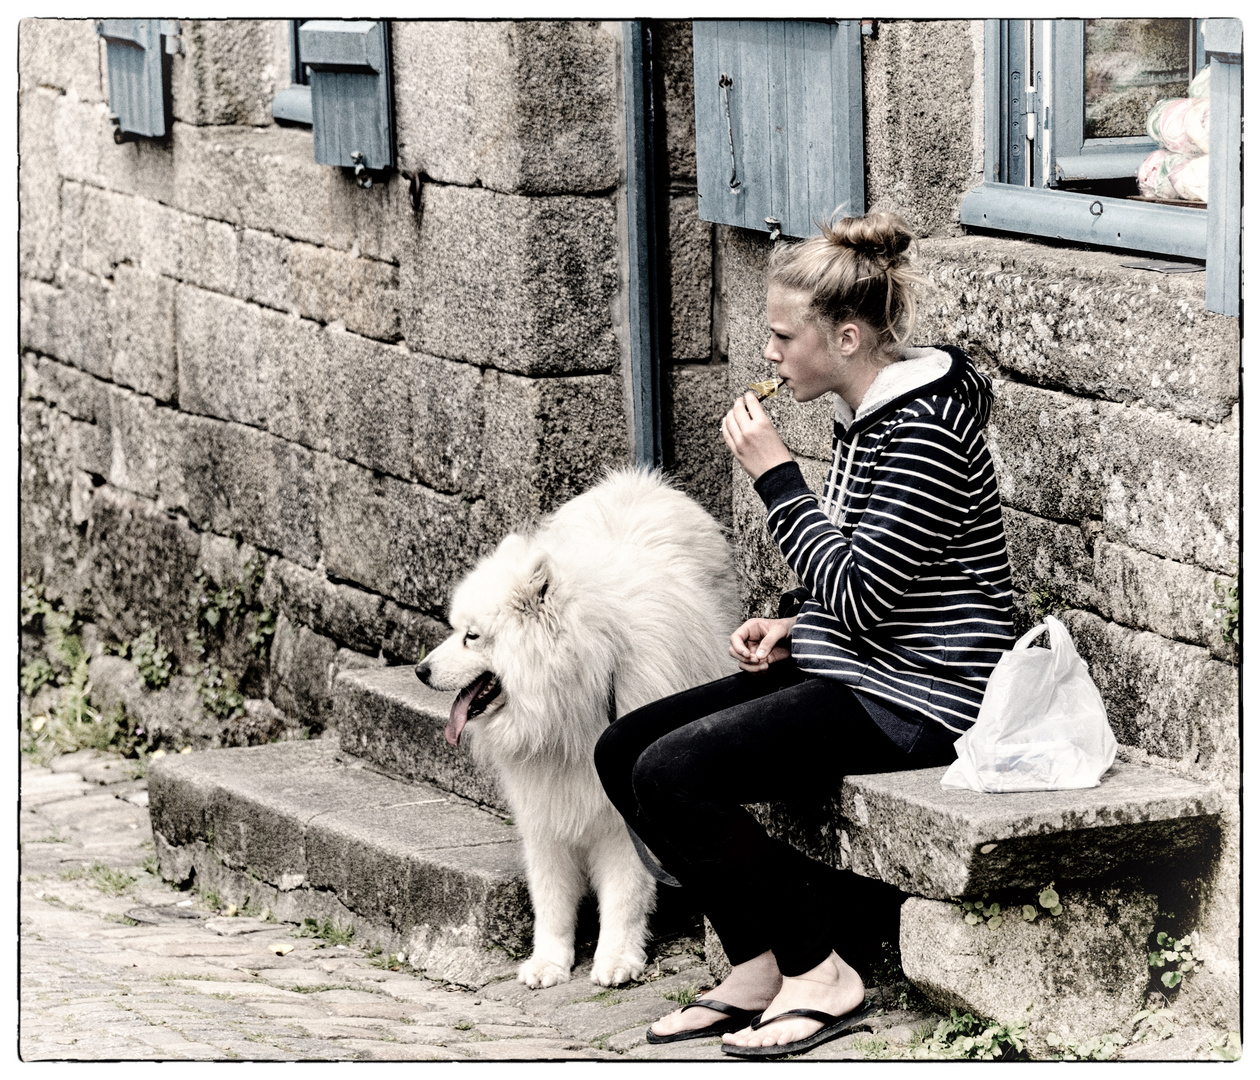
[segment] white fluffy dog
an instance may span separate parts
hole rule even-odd
[[[654,882],[635,851],[623,820],[604,794],[593,763],[593,748],[610,717],[737,670],[726,649],[738,615],[737,581],[722,529],[701,507],[653,472],[617,471],[546,518],[532,535],[509,534],[455,589],[449,610],[453,634],[416,667],[418,677],[437,690],[458,690],[445,736],[455,746],[467,724],[476,760],[493,767],[523,838],[527,876],[535,917],[534,954],[520,966],[518,979],[531,987],[551,986],[570,979],[578,903],[589,885],[598,899],[600,927],[591,980],[605,986],[638,979],[645,969],[646,924],[655,902]]]

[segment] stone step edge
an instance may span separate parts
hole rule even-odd
[[[419,976],[476,990],[492,983],[514,978],[522,956],[503,948],[462,940],[457,932],[425,929],[404,933],[380,920],[347,908],[332,891],[301,886],[285,890],[227,866],[202,841],[188,847],[173,848],[160,833],[153,833],[163,877],[176,884],[179,880],[164,869],[176,859],[194,870],[200,892],[215,894],[223,904],[269,910],[277,922],[276,942],[284,942],[290,938],[290,924],[303,925],[307,918],[353,931],[354,944],[364,944],[386,956],[402,956],[399,967],[405,965]]]
[[[200,893],[215,892],[223,903],[271,909],[276,918],[300,924],[307,917],[354,929],[356,939],[393,953],[403,952],[409,965],[428,977],[475,988],[513,975],[532,935],[532,918],[518,839],[495,841],[493,837],[511,832],[498,816],[423,784],[389,779],[347,758],[330,739],[211,751],[156,761],[150,775],[150,810],[160,874],[177,885],[193,881]],[[349,788],[379,792],[384,809],[411,815],[437,814],[467,821],[482,843],[405,851],[406,831],[396,843],[374,843],[351,812],[334,808]],[[356,865],[377,868],[357,897],[335,883],[338,866],[312,867],[305,849],[287,872],[242,862],[237,853],[223,851],[208,830],[233,822],[239,835],[248,832],[256,846],[293,844],[299,828],[320,831],[316,846],[331,852],[340,843]],[[366,902],[376,882],[385,882],[381,895],[398,882],[410,883],[416,873],[453,908],[466,901],[456,917],[408,918]],[[303,779],[303,799],[291,802],[232,776],[244,755],[267,753],[267,765]],[[206,828],[178,822],[191,806]],[[171,808],[175,797],[185,802],[181,812]],[[333,808],[312,813],[322,801]]]
[[[492,773],[476,765],[465,741],[458,749],[447,744],[444,734],[455,693],[434,691],[420,682],[410,665],[341,671],[335,679],[333,713],[342,750],[366,761],[384,774],[406,780],[428,782],[476,803],[506,814],[511,813]]]

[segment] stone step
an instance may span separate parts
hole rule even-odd
[[[804,821],[792,807],[768,805],[758,814],[771,831],[818,858],[891,883],[912,895],[940,899],[977,895],[991,889],[1041,886],[1050,880],[1092,879],[1127,863],[1165,862],[1202,849],[1218,828],[1223,796],[1212,786],[1151,765],[1117,761],[1096,789],[990,794],[940,787],[943,768],[845,778],[839,803]],[[439,693],[422,685],[410,666],[345,671],[336,678],[335,710],[342,748],[397,776],[422,780],[488,806],[506,808],[492,776],[476,767],[466,749],[450,748],[443,735],[454,693]]]
[[[507,809],[493,775],[476,767],[467,748],[452,748],[443,737],[455,693],[434,691],[420,682],[411,666],[348,670],[338,675],[334,687],[334,717],[342,749],[399,778],[425,781],[478,803],[503,810]]]
[[[1211,850],[1224,800],[1215,787],[1154,766],[1117,761],[1095,788],[1054,791],[985,793],[941,787],[945,768],[847,777],[841,793],[841,861],[862,875],[882,879],[913,895],[937,899],[976,896],[989,889],[1044,886],[1049,880],[1088,880],[1124,867],[1162,863]]]
[[[201,891],[214,890],[224,902],[271,908],[278,918],[299,922],[308,917],[353,927],[359,940],[373,941],[389,951],[405,951],[409,962],[428,976],[475,987],[515,972],[514,958],[527,952],[532,923],[519,834],[501,817],[429,784],[395,779],[372,770],[328,739],[172,755],[152,762],[148,776],[151,817],[161,872],[169,881],[192,882]]]

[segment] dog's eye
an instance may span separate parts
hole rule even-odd
[[[477,640],[480,638],[480,634],[470,631],[464,635],[464,643]]]

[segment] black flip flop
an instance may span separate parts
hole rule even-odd
[[[815,1047],[852,1031],[876,1008],[873,1002],[864,1002],[861,1006],[841,1017],[820,1011],[806,1008],[791,1009],[767,1018],[757,1018],[750,1025],[755,1031],[787,1016],[801,1016],[819,1021],[824,1025],[820,1030],[805,1038],[790,1043],[772,1046],[752,1047],[723,1044],[722,1052],[731,1056],[760,1059],[774,1059],[807,1052]]]
[[[682,1007],[682,1011],[692,1008],[701,1007],[725,1014],[726,1018],[702,1028],[682,1031],[667,1035],[655,1034],[650,1027],[647,1031],[647,1040],[649,1044],[657,1045],[693,1039],[710,1037],[740,1030],[746,1027],[760,1015],[759,1010],[744,1010],[714,999],[703,998]]]

